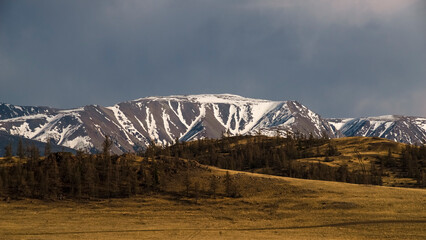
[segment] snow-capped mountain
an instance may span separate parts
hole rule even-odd
[[[19,145],[19,141],[23,141],[23,146],[34,146],[38,149],[40,154],[44,155],[45,148],[46,142],[42,142],[34,140],[28,139],[22,139],[22,137],[18,136],[11,135],[3,131],[0,131],[0,156],[4,156],[5,152],[5,147],[10,144],[12,145],[12,153],[17,156],[17,146]],[[62,151],[76,153],[76,150],[62,146],[60,146],[50,143],[51,151],[53,152],[57,152]]]
[[[325,133],[330,137],[337,137],[341,134],[331,127],[329,123],[318,115],[296,101],[274,101],[246,98],[240,96],[227,94],[207,94],[201,95],[157,97],[148,97],[120,103],[110,107],[91,105],[76,109],[66,110],[60,110],[48,108],[24,107],[3,104],[0,111],[0,130],[34,140],[45,141],[50,138],[60,145],[76,149],[82,149],[99,150],[106,135],[110,136],[114,143],[113,151],[117,153],[133,151],[145,146],[151,142],[164,145],[173,143],[177,138],[181,141],[187,141],[200,138],[219,138],[225,133],[233,135],[255,134],[260,133],[270,135],[287,132],[299,133],[307,135],[311,133],[317,137]]]
[[[335,130],[340,131],[345,136],[355,136],[378,137],[385,138],[399,142],[414,144],[424,144],[426,141],[426,118],[401,116],[397,115],[389,115],[385,116],[372,117],[360,118],[346,118],[340,119],[336,118],[332,119],[328,119],[328,121]]]
[[[54,108],[44,107],[22,106],[17,106],[9,104],[4,103],[0,103],[0,120],[5,119],[13,118],[17,117],[26,116],[37,114],[52,114],[57,111]]]

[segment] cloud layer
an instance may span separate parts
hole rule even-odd
[[[273,0],[256,1],[192,0],[174,1],[170,0],[122,1],[9,1],[0,3],[0,101],[24,105],[49,105],[65,108],[89,104],[111,105],[117,102],[153,95],[210,93],[233,93],[245,96],[279,100],[298,100],[326,117],[362,116],[388,114],[426,115],[425,103],[426,81],[426,5],[424,1],[406,0],[341,0],[281,1]]]

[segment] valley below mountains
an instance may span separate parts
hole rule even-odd
[[[394,141],[413,144],[424,144],[426,140],[426,118],[390,115],[377,117],[330,119],[324,118],[296,101],[275,101],[247,98],[235,95],[225,94],[204,94],[200,95],[153,97],[148,97],[120,103],[109,107],[90,105],[79,108],[65,110],[47,107],[19,106],[4,103],[0,105],[0,131],[3,135],[7,134],[37,141],[44,142],[50,139],[54,144],[69,148],[96,152],[101,150],[105,136],[109,136],[113,142],[112,152],[119,154],[141,150],[152,143],[159,145],[170,145],[177,141],[189,141],[202,138],[219,138],[223,136],[250,135],[285,136],[289,133],[307,136],[311,134],[315,139],[324,136],[331,138],[354,136],[377,137],[386,138]]]

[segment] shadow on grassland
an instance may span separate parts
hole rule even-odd
[[[316,225],[300,226],[278,227],[269,227],[247,228],[207,228],[203,229],[197,228],[186,228],[152,229],[138,229],[116,230],[110,230],[88,231],[77,231],[55,232],[44,232],[22,233],[8,233],[5,235],[22,236],[58,235],[77,234],[86,234],[109,233],[120,233],[143,232],[159,232],[182,231],[258,231],[281,230],[308,229],[314,228],[335,227],[363,225],[390,224],[398,224],[402,223],[415,224],[426,224],[426,220],[378,220],[376,221],[365,221],[347,222],[330,224]]]

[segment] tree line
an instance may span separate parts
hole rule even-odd
[[[104,142],[102,152],[95,154],[79,151],[75,154],[63,152],[52,153],[49,143],[45,146],[44,157],[40,156],[39,150],[34,146],[25,147],[18,143],[17,156],[13,158],[10,144],[6,148],[6,156],[0,166],[0,196],[8,196],[16,198],[25,197],[45,199],[77,198],[102,198],[125,197],[157,191],[162,191],[193,198],[219,196],[240,197],[238,185],[231,175],[219,176],[209,176],[207,181],[200,181],[193,173],[197,168],[195,163],[214,166],[232,170],[253,171],[283,176],[310,179],[381,185],[385,169],[394,169],[400,177],[416,178],[418,187],[426,187],[426,147],[406,145],[402,150],[399,158],[389,150],[388,155],[365,164],[361,155],[357,152],[356,157],[361,168],[351,170],[346,164],[334,165],[326,164],[334,161],[333,158],[341,154],[335,144],[328,137],[316,138],[309,136],[289,134],[286,138],[281,137],[249,136],[224,137],[220,139],[202,139],[190,142],[176,142],[171,146],[163,147],[152,144],[136,155],[132,154],[115,155],[111,153],[112,141],[107,137]],[[319,158],[323,161],[299,161],[304,158]]]
[[[210,176],[208,182],[203,183],[196,180],[190,170],[196,168],[195,161],[189,161],[162,154],[164,149],[153,145],[149,147],[139,157],[133,154],[113,155],[110,150],[112,143],[108,136],[103,143],[102,153],[96,154],[91,154],[79,151],[75,154],[64,152],[51,153],[48,146],[45,150],[45,156],[41,157],[37,148],[30,147],[26,154],[17,156],[18,160],[11,161],[12,156],[6,156],[4,164],[0,164],[0,196],[16,198],[61,199],[65,198],[80,199],[128,197],[138,194],[148,194],[152,192],[167,192],[176,195],[198,199],[200,196],[209,197],[224,196],[235,197],[239,196],[232,177],[228,173],[225,177],[215,176]],[[173,188],[169,187],[173,184]]]
[[[220,139],[205,139],[192,142],[181,142],[177,141],[174,145],[163,149],[159,148],[155,151],[162,151],[163,154],[196,160],[200,163],[233,170],[250,171],[260,171],[264,173],[290,177],[319,180],[324,180],[363,184],[383,185],[384,171],[394,164],[396,168],[392,170],[399,172],[399,177],[416,178],[418,187],[426,187],[426,177],[424,169],[426,168],[426,146],[421,147],[408,145],[402,150],[401,158],[392,157],[378,158],[374,161],[369,161],[365,163],[362,155],[355,151],[356,161],[360,167],[356,169],[351,169],[344,163],[338,166],[333,166],[326,163],[334,161],[333,157],[341,155],[337,147],[328,137],[315,138],[311,135],[307,136],[300,134],[287,134],[287,137],[244,136],[228,137]],[[299,160],[305,158],[317,158],[322,160],[308,162]]]

